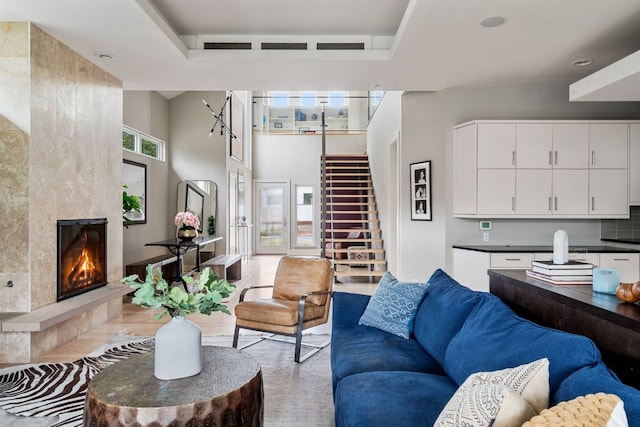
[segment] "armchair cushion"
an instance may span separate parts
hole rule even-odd
[[[377,328],[402,337],[408,339],[412,332],[415,313],[423,298],[428,285],[424,283],[413,283],[399,282],[391,273],[386,272],[382,278],[374,294],[371,298],[364,313],[360,319],[359,324]]]
[[[283,257],[279,263],[274,284],[273,299],[295,301],[297,304],[302,294],[319,291],[330,291],[333,278],[333,274],[330,261],[326,259],[306,257]],[[311,305],[324,306],[327,302],[329,296],[328,292],[323,294],[311,295],[306,299],[306,304]]]
[[[235,313],[237,318],[245,320],[271,324],[292,326],[297,324],[298,320],[298,301],[266,299],[259,299],[261,300],[246,301],[236,306]],[[323,317],[325,313],[325,307],[312,304],[306,304],[304,312],[304,321]]]

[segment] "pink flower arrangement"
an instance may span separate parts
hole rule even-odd
[[[199,229],[200,225],[200,221],[198,217],[195,213],[188,211],[184,212],[178,212],[174,219],[174,224],[179,228],[183,226],[190,227],[197,229]]]

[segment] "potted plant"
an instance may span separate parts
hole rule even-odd
[[[129,195],[126,191],[128,188],[128,186],[123,184],[123,190],[122,194],[123,202],[123,224],[125,228],[128,228],[128,225],[133,223],[131,217],[135,218],[140,217],[142,213],[140,201],[138,197],[134,195]]]
[[[121,281],[135,290],[132,303],[157,310],[156,321],[166,314],[171,315],[171,321],[160,327],[155,336],[154,376],[162,380],[182,378],[198,374],[202,369],[201,354],[201,331],[198,325],[186,319],[186,315],[198,312],[207,315],[219,311],[229,315],[231,314],[223,300],[236,290],[236,286],[215,275],[209,267],[194,275],[194,277],[186,276],[182,278],[193,291],[187,292],[180,286],[170,286],[162,276],[161,269],[154,270],[152,265],[148,265],[145,281],[141,281],[137,274],[126,277]]]
[[[174,218],[174,224],[178,227],[177,234],[178,238],[182,240],[191,240],[197,236],[197,231],[200,227],[200,220],[197,214],[187,210],[188,211],[178,212]]]

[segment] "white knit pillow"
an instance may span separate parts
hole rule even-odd
[[[491,426],[495,427],[520,425],[549,405],[549,361],[545,358],[528,364],[497,371],[476,373],[469,376],[443,409],[433,427],[454,427],[462,425],[477,427]]]

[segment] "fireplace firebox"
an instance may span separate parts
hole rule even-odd
[[[57,302],[100,287],[107,284],[107,218],[93,219],[57,220],[57,253],[58,257]]]

